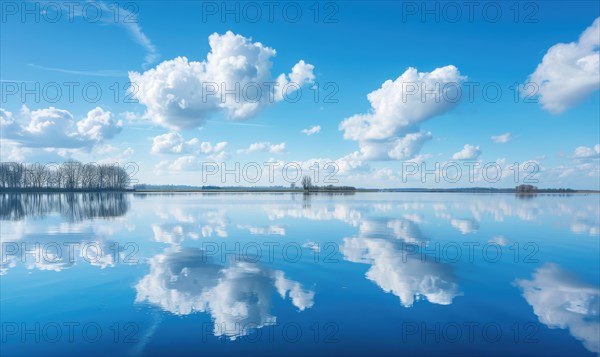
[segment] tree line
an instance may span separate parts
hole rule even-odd
[[[60,164],[54,163],[50,164],[6,162],[0,163],[0,188],[5,189],[55,189],[78,190],[120,190],[125,189],[130,185],[131,177],[125,169],[116,164],[105,164],[89,163],[85,164],[75,161],[70,161]]]
[[[538,191],[538,189],[536,186],[524,184],[522,184],[515,187],[515,192],[518,193],[533,193]]]
[[[319,186],[313,185],[312,180],[310,176],[305,176],[301,179],[300,183],[302,186],[303,190],[308,191],[355,191],[357,188],[350,186],[335,186],[331,185],[323,186]]]

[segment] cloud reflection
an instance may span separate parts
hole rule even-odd
[[[134,286],[137,292],[136,303],[147,302],[175,315],[187,315],[197,312],[208,312],[214,320],[214,328],[213,332],[215,336],[224,336],[232,340],[250,333],[253,329],[275,324],[277,318],[271,314],[272,296],[276,293],[283,299],[289,298],[294,306],[301,311],[313,306],[314,292],[303,288],[298,282],[286,278],[282,271],[266,268],[256,263],[239,262],[228,265],[217,264],[211,261],[201,249],[173,246],[150,259],[150,272]]]
[[[368,279],[374,282],[386,292],[394,294],[400,298],[400,303],[406,307],[412,306],[416,300],[425,299],[433,304],[447,305],[451,304],[453,299],[461,294],[458,290],[458,285],[450,266],[429,260],[422,260],[419,255],[414,255],[406,250],[408,243],[426,242],[415,222],[407,219],[391,219],[389,220],[366,220],[361,224],[358,237],[345,238],[341,247],[345,259],[352,262],[372,265],[366,274]]]
[[[523,296],[532,307],[540,322],[551,328],[568,329],[571,335],[582,342],[585,348],[596,353],[600,353],[600,289],[596,286],[585,283],[579,277],[564,270],[556,264],[545,264],[534,272],[531,280],[518,280],[514,283],[523,290]]]

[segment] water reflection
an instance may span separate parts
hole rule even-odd
[[[173,209],[164,207],[158,207],[156,213],[159,219],[166,222],[152,224],[152,230],[154,234],[154,240],[158,242],[169,243],[181,243],[184,239],[189,238],[196,240],[200,238],[217,237],[224,238],[229,236],[227,228],[230,223],[225,209],[211,209],[203,205],[199,204],[187,207],[174,207]]]
[[[74,267],[80,262],[82,266],[93,266],[102,269],[115,267],[117,263],[128,264],[137,264],[137,259],[129,259],[137,253],[138,243],[126,242],[115,238],[123,231],[130,232],[135,231],[135,224],[124,217],[129,207],[127,196],[121,193],[78,193],[76,194],[0,194],[2,219],[12,220],[0,224],[0,275],[5,275],[20,265],[29,270],[38,270],[60,272]]]
[[[571,335],[581,341],[587,350],[600,354],[600,289],[596,286],[583,282],[579,277],[563,269],[555,264],[546,264],[535,271],[531,280],[518,280],[514,283],[523,290],[523,296],[532,307],[540,322],[551,328],[568,329]]]
[[[92,230],[66,229],[63,225],[58,232],[52,232],[53,227],[49,228],[50,233],[26,233],[17,239],[11,238],[3,238],[0,247],[0,275],[6,275],[12,269],[20,265],[24,266],[26,270],[36,270],[60,272],[73,267],[78,263],[97,267],[101,269],[115,267],[117,262],[124,264],[137,264],[137,259],[129,259],[137,250],[137,246],[130,243],[123,244],[98,234]]]
[[[364,330],[363,324],[379,311],[372,301],[386,303],[391,315],[381,317],[381,329],[391,330],[402,318],[416,314],[429,324],[463,315],[480,322],[531,321],[531,314],[505,309],[523,298],[531,305],[541,324],[554,328],[568,329],[572,336],[570,347],[580,348],[580,339],[588,350],[598,353],[600,294],[597,287],[580,281],[556,265],[544,265],[530,279],[516,281],[522,292],[509,285],[523,270],[523,257],[532,252],[523,248],[529,239],[540,246],[534,258],[542,262],[551,257],[593,266],[590,254],[597,253],[600,213],[597,197],[579,196],[550,198],[540,195],[524,201],[508,195],[449,195],[357,194],[353,196],[244,194],[178,195],[80,194],[56,194],[0,195],[1,219],[0,229],[2,238],[0,270],[9,292],[30,284],[30,290],[41,296],[45,293],[28,280],[34,271],[43,270],[49,272],[36,277],[50,283],[88,278],[96,272],[107,282],[73,294],[66,288],[64,314],[69,317],[72,300],[90,294],[89,298],[111,296],[123,311],[147,312],[139,306],[146,303],[159,316],[188,316],[191,320],[212,318],[208,330],[224,340],[236,340],[262,327],[294,320],[294,311],[307,311],[300,318],[339,322],[342,331]],[[206,243],[226,244],[227,248],[257,242],[295,243],[305,254],[300,262],[285,261],[276,251],[274,262],[265,263],[269,254],[263,251],[263,261],[216,261],[221,255],[208,255],[198,247]],[[479,260],[473,263],[466,258],[455,262],[423,258],[419,251],[453,239],[457,242],[495,243],[508,255],[498,265]],[[130,249],[122,249],[125,242],[139,243],[140,251],[134,256],[144,265],[99,271],[124,263]],[[6,250],[15,248],[11,243],[25,243],[30,251],[27,262]],[[157,329],[182,329],[181,319],[164,318]],[[382,349],[399,350],[398,342],[383,338],[376,342]],[[336,243],[335,264],[323,263],[332,251],[325,248],[328,242]],[[101,247],[102,254],[96,255],[93,247],[86,257],[81,248],[85,243]],[[72,261],[67,253],[69,242],[79,243]],[[149,344],[169,345],[157,332]],[[522,249],[518,264],[511,249],[517,242]],[[63,245],[63,256],[57,254],[47,243]],[[361,309],[346,308],[358,298],[363,298]],[[356,320],[357,326],[348,326],[341,313]],[[464,308],[475,304],[474,315]],[[45,260],[35,261],[33,255],[41,255]],[[596,275],[581,273],[586,280]],[[121,255],[113,255],[117,246]]]
[[[386,292],[391,293],[399,297],[401,304],[406,307],[412,306],[416,300],[425,299],[431,303],[443,305],[449,305],[455,297],[461,295],[451,266],[429,260],[422,259],[413,251],[407,252],[407,243],[411,243],[413,248],[417,247],[413,243],[426,242],[415,220],[404,219],[367,219],[360,226],[358,237],[345,238],[341,247],[345,259],[352,262],[370,264],[370,268],[366,274],[367,279],[373,281]]]
[[[458,219],[452,218],[450,221],[451,225],[458,230],[461,234],[465,235],[468,234],[475,233],[479,230],[479,226],[478,222],[474,219]]]
[[[208,312],[214,320],[214,335],[227,337],[232,340],[248,334],[254,329],[275,324],[277,319],[271,312],[272,296],[276,293],[283,299],[290,298],[292,304],[301,311],[313,306],[314,292],[303,288],[298,282],[286,278],[282,271],[268,268],[256,263],[238,262],[222,265],[208,258],[203,250],[195,248],[188,248],[173,246],[150,259],[150,272],[134,286],[137,292],[136,303],[147,302],[157,306],[166,311],[178,315],[186,315],[198,312]]]
[[[265,209],[269,220],[273,221],[288,218],[304,219],[320,221],[336,220],[341,221],[355,227],[359,225],[363,216],[364,205],[363,207],[341,203],[331,205],[325,205],[325,204],[310,206],[303,205],[303,208],[273,206],[265,205]]]
[[[97,193],[68,193],[46,194],[26,193],[28,194],[10,193],[0,194],[0,220],[10,220],[14,221],[21,220],[29,216],[40,218],[44,217],[55,212],[59,213],[67,220],[71,222],[100,217],[98,218],[116,217],[125,215],[129,208],[129,204],[127,194],[121,193]]]
[[[286,234],[285,227],[278,225],[261,226],[243,225],[237,225],[237,229],[248,231],[249,234],[254,235],[274,235],[285,236]]]

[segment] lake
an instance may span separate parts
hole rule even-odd
[[[127,193],[31,194],[0,194],[1,243],[0,286],[1,351],[3,356],[128,355],[311,355],[489,355],[592,356],[600,354],[600,203],[598,195],[557,195],[517,196],[510,194],[400,193],[375,193],[336,194],[248,193],[140,194]]]

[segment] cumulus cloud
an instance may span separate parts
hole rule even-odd
[[[0,108],[0,124],[1,124],[3,128],[8,127],[14,124],[15,120],[12,112],[8,112],[8,111],[2,108]]]
[[[225,150],[228,144],[227,142],[220,142],[213,144],[210,142],[201,142],[196,137],[186,141],[182,135],[178,133],[173,132],[154,137],[151,153],[156,154],[179,154],[184,155],[177,158],[174,162],[164,161],[158,164],[159,169],[167,167],[171,170],[181,171],[199,168],[204,160],[204,158],[214,161],[221,162],[229,159],[229,154]]]
[[[152,154],[160,154],[169,153],[178,154],[185,153],[189,152],[190,148],[195,145],[199,140],[195,138],[186,142],[181,134],[177,133],[169,133],[160,135],[153,138],[153,144],[151,150]]]
[[[598,78],[600,74],[600,54],[599,50],[600,42],[600,18],[596,18],[594,22],[580,36],[577,42],[555,44],[549,49],[536,69],[529,77],[529,81],[534,83],[537,87],[537,92],[528,94],[539,94],[539,101],[544,109],[554,114],[559,114],[583,100],[590,94],[600,88],[600,82]]]
[[[137,91],[133,94],[146,108],[146,115],[157,123],[166,127],[176,129],[197,127],[203,125],[205,120],[220,110],[231,119],[246,119],[256,115],[266,106],[282,100],[296,91],[303,85],[314,81],[313,66],[301,60],[294,66],[289,74],[282,74],[275,78],[271,76],[272,58],[276,54],[275,50],[251,39],[228,32],[222,35],[215,33],[209,36],[210,51],[203,62],[191,61],[184,57],[180,57],[162,62],[154,68],[142,73],[130,72],[128,77],[137,87]]]
[[[425,121],[448,111],[454,107],[460,98],[460,83],[465,79],[454,65],[437,68],[431,72],[418,72],[416,68],[409,68],[395,80],[388,80],[378,89],[368,94],[367,97],[372,106],[369,113],[355,115],[345,119],[339,124],[339,129],[344,132],[344,138],[358,142],[360,151],[357,155],[366,160],[409,159],[418,154],[423,144],[432,137],[431,133],[419,130],[419,125]]]
[[[307,135],[308,136],[320,133],[321,127],[320,125],[316,125],[314,126],[309,127],[311,128],[304,129],[301,131],[302,133]]]
[[[112,113],[108,111],[105,111],[98,106],[87,114],[86,118],[78,122],[77,123],[77,127],[78,133],[82,136],[98,142],[107,139],[111,139],[121,131],[123,125],[122,121],[115,121]]]
[[[90,148],[97,144],[113,138],[122,130],[123,124],[121,120],[115,120],[112,113],[97,107],[88,112],[86,117],[77,122],[69,111],[52,107],[32,111],[24,105],[17,118],[10,112],[0,108],[0,120],[2,124],[2,139],[16,142],[19,146],[35,148]]]
[[[395,140],[387,153],[390,158],[400,160],[415,158],[420,151],[425,142],[432,138],[432,134],[429,132],[419,132],[417,133],[410,133],[402,137]],[[367,145],[363,147],[363,153],[376,149],[377,145]]]
[[[595,353],[600,353],[600,328],[599,315],[600,289],[596,286],[583,282],[579,277],[564,270],[555,264],[546,264],[535,271],[531,280],[518,280],[514,283],[523,290],[523,296],[532,307],[540,322],[552,329],[558,328],[563,329],[568,329],[570,334],[582,342],[585,348]]]
[[[199,147],[200,147],[200,152],[204,154],[210,154],[208,155],[217,154],[225,150],[225,149],[228,144],[227,142],[219,142],[213,145],[209,142],[202,142]]]
[[[573,157],[576,159],[588,159],[599,158],[600,156],[600,144],[596,144],[593,148],[584,146],[580,146],[576,148]]]
[[[252,144],[247,148],[238,150],[238,154],[239,153],[266,152],[276,154],[280,154],[285,152],[286,144],[287,143],[283,142],[278,144],[272,144],[269,142],[257,142]]]
[[[508,143],[512,138],[511,134],[509,133],[505,133],[503,134],[491,137],[491,138],[494,143]]]
[[[480,146],[474,146],[467,144],[465,144],[462,150],[454,154],[453,153],[452,159],[455,160],[474,160],[478,158],[480,156],[481,152]]]

